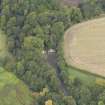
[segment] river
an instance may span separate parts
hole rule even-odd
[[[58,79],[60,83],[60,86],[59,87],[62,92],[65,96],[69,96],[68,92],[65,85],[64,86],[64,81],[62,79],[60,73],[61,75],[61,69],[59,65],[58,64],[57,60],[57,56],[56,52],[49,52],[47,55],[48,63],[56,70],[56,74]]]

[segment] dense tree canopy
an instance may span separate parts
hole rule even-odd
[[[74,78],[74,80],[70,80],[68,76],[66,71],[68,68],[62,56],[59,53],[60,57],[56,59],[58,59],[58,64],[59,64],[61,69],[62,69],[61,73],[61,77],[64,82],[64,84],[67,88],[69,96],[64,96],[60,88],[60,82],[54,69],[48,62],[47,59],[47,54],[43,53],[44,51],[46,52],[50,49],[56,50],[59,54],[58,50],[60,49],[59,46],[61,40],[65,30],[72,25],[80,22],[86,19],[89,19],[104,13],[105,9],[105,1],[103,0],[100,2],[96,0],[90,1],[92,0],[88,0],[86,1],[81,3],[78,7],[70,6],[60,5],[60,2],[57,0],[3,0],[0,4],[0,28],[6,33],[8,50],[11,55],[12,56],[7,57],[5,62],[3,66],[12,72],[20,79],[24,81],[29,87],[32,91],[41,92],[45,88],[47,88],[48,92],[47,93],[36,98],[35,105],[44,105],[47,100],[52,100],[54,105],[104,105],[105,103],[105,92],[104,88],[101,88],[96,86],[92,87],[84,86],[78,78]],[[12,62],[12,64],[9,63]]]

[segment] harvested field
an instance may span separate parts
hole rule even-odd
[[[102,19],[89,20],[91,21],[84,22],[77,25],[74,25],[72,28],[68,29],[64,36],[64,55],[65,59],[68,64],[83,70],[87,72],[88,72],[105,77],[105,18],[100,18]]]

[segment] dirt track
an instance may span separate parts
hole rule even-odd
[[[84,70],[91,73],[105,77],[105,18],[100,18],[102,19],[96,19],[81,23],[77,25],[75,25],[66,31],[65,35],[64,36],[64,56],[68,64]]]

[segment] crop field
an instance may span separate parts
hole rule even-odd
[[[91,72],[90,73],[105,77],[105,18],[99,18],[101,19],[96,19],[81,23],[77,25],[74,25],[72,28],[68,29],[64,36],[64,55],[65,59],[68,64],[80,69],[81,69],[87,72]]]

